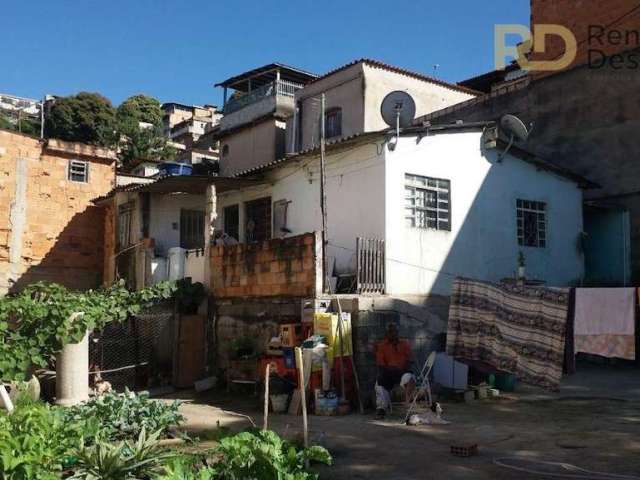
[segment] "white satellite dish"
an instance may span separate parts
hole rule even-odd
[[[516,139],[522,142],[526,142],[529,137],[530,132],[524,123],[516,115],[507,114],[500,118],[500,129],[509,136],[509,142],[505,151],[500,154],[497,161],[501,161],[511,148],[513,145]]]

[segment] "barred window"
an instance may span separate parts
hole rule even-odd
[[[517,230],[518,244],[522,246],[546,248],[546,203],[543,202],[517,199],[516,205],[517,209]]]
[[[325,132],[326,138],[338,137],[342,135],[342,108],[332,108],[325,113]]]
[[[89,163],[85,161],[75,160],[69,160],[68,165],[68,180],[72,181],[77,182],[87,183],[89,176]]]
[[[414,228],[431,229],[451,231],[450,185],[449,180],[406,174],[405,179],[405,213],[406,225]]]

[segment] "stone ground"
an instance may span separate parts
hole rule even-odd
[[[640,369],[591,367],[567,378],[559,393],[551,394],[527,386],[498,400],[477,401],[469,404],[450,402],[443,403],[444,415],[451,425],[409,427],[401,425],[402,411],[384,421],[375,421],[371,415],[351,415],[340,417],[309,416],[312,441],[326,446],[334,456],[335,466],[320,470],[321,478],[342,479],[526,479],[553,478],[508,469],[494,464],[494,459],[515,456],[529,459],[569,463],[590,470],[627,475],[640,475]],[[215,428],[218,424],[239,430],[250,425],[249,416],[257,425],[263,425],[257,399],[250,394],[210,392],[206,395],[192,397],[181,408],[187,419],[187,429],[194,433]],[[270,428],[287,437],[300,436],[302,418],[288,415],[269,415]],[[451,443],[478,443],[479,455],[469,458],[453,457],[449,451]]]

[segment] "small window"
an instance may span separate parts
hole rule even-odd
[[[517,199],[516,205],[517,209],[517,230],[518,244],[521,246],[546,248],[546,234],[547,230],[546,221],[546,203],[543,202]]]
[[[72,181],[77,182],[87,183],[89,179],[89,163],[85,161],[75,160],[69,160],[68,167],[68,180]]]
[[[239,205],[233,205],[224,208],[223,213],[224,233],[238,241],[239,241]]]
[[[325,132],[326,138],[340,137],[342,135],[341,120],[341,108],[333,108],[325,112]]]
[[[451,231],[450,185],[450,181],[428,177],[406,174],[405,179],[405,213],[406,225],[413,228],[444,230]]]
[[[280,200],[273,203],[273,230],[275,236],[284,236],[288,233],[291,233],[291,231],[288,227],[287,223],[288,219],[288,207],[291,201],[284,200]]]

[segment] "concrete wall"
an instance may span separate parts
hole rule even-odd
[[[314,232],[284,239],[275,239],[258,243],[211,247],[211,288],[215,298],[288,296],[295,297],[314,297],[321,292],[322,284],[321,247],[321,238]]]
[[[380,145],[374,142],[360,145],[352,149],[328,153],[326,171],[328,237],[329,245],[327,251],[329,256],[336,258],[336,268],[342,272],[353,267],[356,242],[356,237],[384,238],[384,162]],[[320,179],[319,158],[311,156],[294,164],[265,173],[265,185],[221,194],[218,198],[218,229],[224,228],[224,207],[240,204],[240,241],[244,241],[246,219],[244,209],[244,202],[270,196],[272,201],[289,200],[287,227],[291,230],[290,236],[315,231],[322,231],[322,222],[320,208]]]
[[[284,156],[285,123],[274,118],[270,118],[255,124],[230,133],[220,139],[220,175],[229,176],[244,170],[263,165]],[[225,146],[228,146],[228,155],[224,154]]]
[[[380,109],[385,96],[389,93],[396,90],[406,91],[412,96],[416,104],[416,116],[421,116],[461,102],[470,99],[475,96],[456,89],[447,87],[368,64],[363,64],[364,74],[364,92],[365,102],[364,131],[375,131],[388,128],[381,115]]]
[[[298,150],[305,150],[319,144],[320,134],[320,114],[321,110],[320,99],[321,94],[325,93],[326,110],[337,107],[342,108],[342,136],[346,137],[365,131],[364,118],[365,114],[364,101],[364,76],[362,64],[356,64],[346,69],[335,73],[310,84],[295,94],[298,107],[299,120],[296,128],[301,130],[295,134],[300,140]]]
[[[451,282],[458,275],[483,280],[498,281],[506,277],[513,277],[517,267],[518,252],[522,250],[526,259],[528,277],[547,281],[548,285],[563,286],[583,276],[583,259],[577,249],[578,236],[582,230],[582,193],[574,183],[543,171],[509,154],[498,164],[495,150],[481,151],[481,132],[437,134],[423,138],[418,144],[415,137],[403,137],[394,151],[386,153],[386,214],[387,292],[391,294],[432,294],[449,295]],[[450,180],[452,231],[413,228],[405,225],[405,173]],[[518,198],[547,202],[547,248],[522,247],[517,244],[516,202]]]
[[[310,84],[296,94],[299,110],[298,114],[300,118],[296,128],[301,129],[301,139],[298,150],[304,150],[319,144],[320,128],[320,95],[325,92],[326,111],[339,106],[342,110],[342,136],[347,137],[358,133],[375,131],[389,128],[381,116],[380,109],[383,99],[389,93],[396,90],[405,91],[412,95],[416,103],[416,115],[423,115],[472,98],[471,94],[462,91],[365,63],[358,63]]]
[[[102,209],[92,205],[91,200],[108,192],[115,185],[115,163],[111,153],[91,146],[51,140],[47,145],[34,138],[8,131],[0,131],[0,294],[21,288],[32,282],[44,280],[60,283],[72,288],[89,288],[99,285],[103,271],[104,221]],[[85,160],[89,162],[89,181],[84,184],[66,179],[69,159]]]

